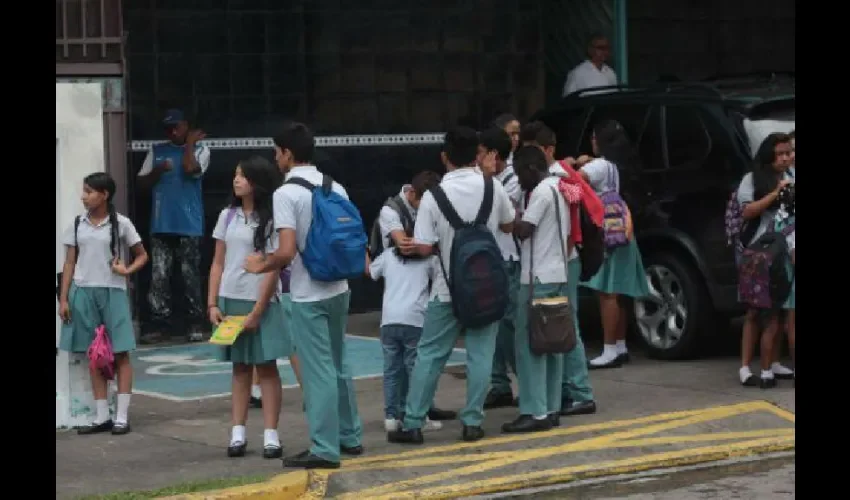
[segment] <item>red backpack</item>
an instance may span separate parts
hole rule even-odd
[[[587,281],[597,273],[604,262],[605,254],[605,248],[603,222],[604,218],[604,205],[593,189],[567,162],[562,160],[560,164],[567,173],[568,177],[560,177],[558,188],[569,205],[571,228],[569,240],[577,249],[581,263],[581,270],[580,281]]]

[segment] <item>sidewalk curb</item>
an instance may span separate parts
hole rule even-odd
[[[305,470],[301,470],[277,475],[264,482],[250,484],[217,490],[163,497],[163,500],[264,500],[268,499],[283,500],[297,500],[307,493],[313,481],[313,474]]]

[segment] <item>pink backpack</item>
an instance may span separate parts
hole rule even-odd
[[[98,369],[107,380],[112,380],[115,374],[114,365],[114,355],[111,342],[107,333],[104,325],[99,325],[95,331],[95,337],[88,349],[87,353],[90,369]]]

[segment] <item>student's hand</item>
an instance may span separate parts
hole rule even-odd
[[[261,315],[256,313],[253,311],[247,315],[243,324],[243,330],[255,330],[259,327],[260,323],[260,319]]]
[[[416,253],[416,244],[413,238],[408,237],[404,237],[398,244],[399,251],[404,255],[412,255]]]
[[[265,255],[261,253],[255,252],[246,257],[243,267],[247,272],[254,274],[260,274],[263,272],[263,268],[265,264]]]
[[[113,272],[122,276],[126,276],[130,274],[128,269],[125,265],[120,258],[117,257],[112,260],[111,268]]]
[[[585,154],[582,155],[581,154],[577,160],[576,159],[576,164],[580,167],[593,160],[594,159],[590,156]]]
[[[570,156],[567,157],[562,160],[569,165],[571,166],[575,166],[577,162],[577,161],[574,157]]]
[[[221,311],[218,306],[214,306],[208,309],[208,316],[210,321],[212,325],[217,327],[224,319],[223,315]]]
[[[793,182],[789,179],[783,179],[781,180],[780,180],[774,192],[778,195],[781,190]]]
[[[205,132],[199,129],[193,129],[188,132],[186,139],[187,144],[193,145],[202,140],[206,137]]]
[[[60,302],[58,314],[63,323],[68,324],[70,323],[71,319],[70,307],[67,301]]]

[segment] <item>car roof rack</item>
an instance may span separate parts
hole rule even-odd
[[[689,82],[673,81],[671,82],[659,82],[643,85],[620,85],[593,87],[584,89],[568,94],[565,99],[571,99],[593,95],[611,94],[617,92],[628,93],[658,93],[665,92],[669,93],[678,92],[687,92],[715,97],[721,97],[722,95],[713,83],[703,82]]]

